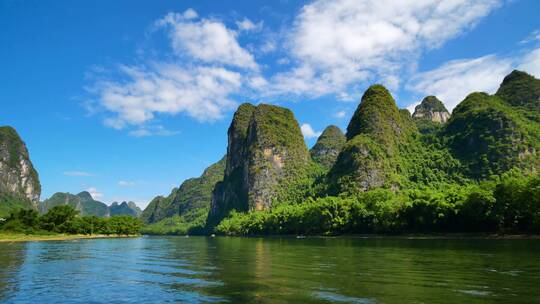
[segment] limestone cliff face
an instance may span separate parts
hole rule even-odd
[[[8,195],[13,197],[30,201],[35,208],[37,208],[41,191],[38,175],[30,160],[28,151],[26,146],[17,133],[13,128],[6,126],[0,128],[0,194]]]
[[[337,126],[331,125],[326,128],[322,133],[315,144],[310,151],[310,155],[315,162],[328,169],[332,167],[336,160],[338,155],[342,149],[346,141],[346,137],[343,133]]]
[[[296,174],[307,166],[310,157],[299,126],[292,112],[288,109],[270,105],[260,104],[254,112],[249,127],[246,145],[247,175],[248,204],[249,210],[262,210],[271,208],[273,199],[277,197],[276,193],[280,184],[285,180],[293,180]]]
[[[239,106],[233,117],[231,124],[228,130],[228,139],[227,154],[225,176],[232,176],[236,170],[243,167],[245,148],[246,150],[246,139],[248,135],[248,130],[253,112],[255,111],[256,107],[248,103],[246,103]]]
[[[227,154],[223,181],[218,182],[215,186],[213,190],[210,209],[207,221],[209,226],[214,226],[231,210],[248,211],[247,202],[247,182],[245,179],[247,168],[245,165],[245,156],[247,152],[247,148],[246,144],[250,122],[256,107],[248,103],[239,106],[233,117],[233,119],[228,130],[228,139]]]
[[[450,114],[441,101],[437,97],[433,96],[426,96],[422,101],[420,105],[416,106],[415,111],[412,118],[419,119],[426,119],[435,123],[446,123],[450,117]]]
[[[261,104],[256,107],[249,105],[242,105],[235,114],[228,133],[228,155],[224,180],[216,185],[213,195],[211,208],[208,219],[209,226],[215,224],[231,210],[244,211],[253,211],[270,209],[275,200],[280,198],[280,186],[292,182],[308,165],[310,157],[298,124],[291,110],[276,106]]]

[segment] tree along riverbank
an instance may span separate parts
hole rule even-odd
[[[63,239],[63,235],[67,236],[71,235],[76,236],[88,236],[89,238],[102,236],[135,235],[139,235],[141,231],[142,223],[139,219],[129,216],[115,216],[108,218],[99,218],[95,216],[79,216],[79,212],[69,205],[61,205],[53,208],[45,214],[40,216],[35,210],[29,209],[21,209],[14,212],[6,219],[0,219],[0,235],[6,235],[8,239],[21,239],[25,240],[28,238],[37,239],[41,239],[53,236],[59,237]]]

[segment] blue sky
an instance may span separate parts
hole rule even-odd
[[[382,83],[391,90],[399,106],[411,109],[425,95],[436,94],[451,109],[471,91],[494,92],[504,76],[516,67],[540,77],[540,0],[392,1],[388,0],[282,1],[23,1],[0,0],[0,125],[11,125],[17,129],[29,148],[32,160],[40,175],[43,200],[58,191],[77,193],[85,189],[104,202],[132,200],[144,207],[155,195],[166,195],[186,178],[199,176],[204,168],[221,158],[226,150],[226,131],[235,107],[242,102],[267,102],[291,108],[302,126],[308,146],[313,145],[317,135],[326,125],[335,124],[344,129],[364,90],[373,83]]]

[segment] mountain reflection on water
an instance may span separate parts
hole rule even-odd
[[[185,302],[192,303],[220,302],[251,303],[301,302],[306,303],[498,303],[531,303],[540,300],[540,240],[484,240],[462,239],[451,240],[379,238],[375,239],[347,238],[268,238],[143,237],[128,239],[106,239],[53,242],[0,243],[0,303],[56,303],[60,302],[127,303]]]

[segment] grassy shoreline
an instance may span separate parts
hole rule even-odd
[[[42,235],[38,235],[15,233],[0,233],[0,243],[14,242],[47,241],[62,241],[69,240],[90,239],[113,238],[118,238],[137,237],[140,235],[115,235],[95,234],[91,235],[73,234],[58,234]]]

